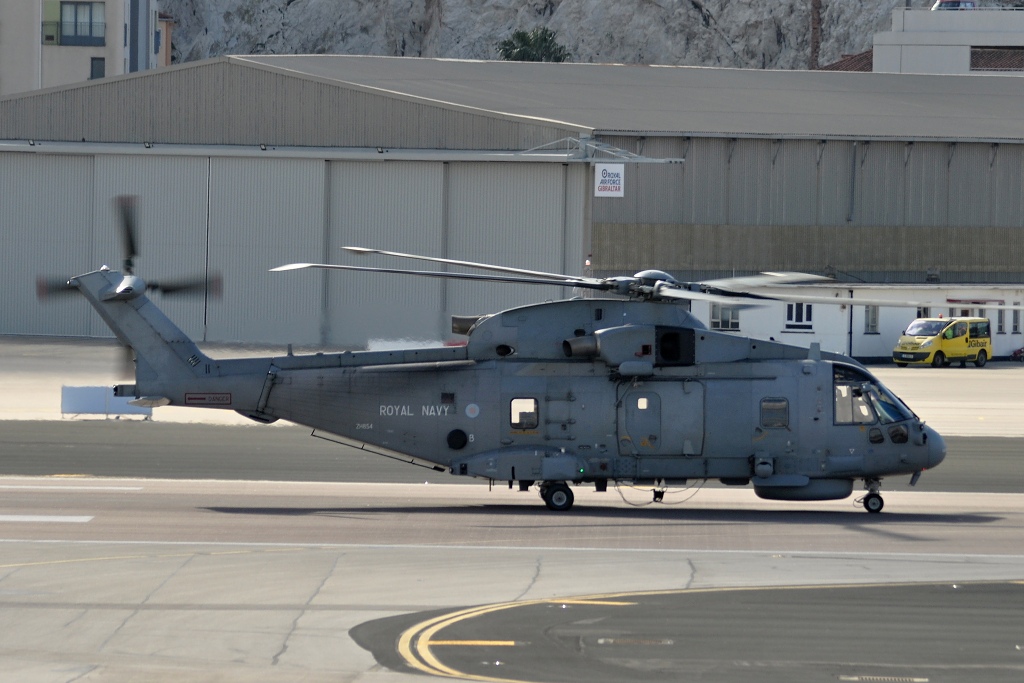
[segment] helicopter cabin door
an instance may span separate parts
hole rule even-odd
[[[703,385],[698,382],[667,382],[663,383],[649,383],[639,387],[629,387],[619,404],[617,422],[620,455],[701,455],[703,447],[704,425],[704,396]]]

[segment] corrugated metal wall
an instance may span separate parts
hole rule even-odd
[[[679,165],[627,163],[625,198],[598,198],[593,201],[594,265],[597,274],[609,274],[656,266],[690,278],[783,268],[816,272],[834,270],[874,281],[922,281],[929,271],[938,272],[942,281],[1010,281],[1024,277],[1024,241],[1020,233],[1024,200],[1024,145],[938,142],[735,139],[674,139],[675,143],[660,142],[659,152],[685,150],[684,170]],[[609,137],[607,142],[634,152],[630,137]]]
[[[1018,228],[1024,228],[1024,193],[1021,189],[1024,185],[1024,145],[1004,145],[990,145],[990,153],[991,205],[992,209],[991,218],[993,224]]]

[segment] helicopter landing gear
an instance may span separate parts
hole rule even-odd
[[[878,492],[880,487],[880,481],[876,479],[865,480],[865,485],[869,492],[861,501],[866,511],[870,513],[880,513],[884,506],[884,501],[882,497]]]
[[[870,513],[877,513],[881,512],[884,506],[884,500],[878,493],[871,493],[864,497],[863,504],[866,510]]]
[[[541,485],[540,494],[546,505],[551,511],[566,511],[570,509],[574,502],[574,496],[569,486],[563,482],[554,482]]]

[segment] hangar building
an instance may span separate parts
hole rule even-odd
[[[199,340],[344,346],[400,337],[445,338],[450,313],[478,313],[570,294],[551,287],[501,286],[364,273],[267,272],[268,268],[295,261],[409,267],[415,263],[343,254],[338,247],[349,244],[549,271],[606,275],[657,267],[685,280],[771,270],[799,270],[868,283],[1014,283],[1024,279],[1024,122],[1024,79],[1010,77],[734,70],[686,67],[518,63],[321,55],[229,57],[0,98],[0,215],[5,305],[0,313],[0,333],[108,336],[100,320],[78,300],[38,304],[32,285],[38,273],[69,275],[120,262],[112,197],[140,195],[141,248],[135,271],[149,280],[211,270],[223,273],[223,299],[168,300],[162,307]],[[623,164],[623,196],[595,196],[595,168],[602,163]]]

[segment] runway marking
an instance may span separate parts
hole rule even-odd
[[[475,640],[435,640],[425,643],[426,646],[460,646],[483,647],[512,647],[518,644],[516,641],[497,641]]]
[[[92,520],[94,516],[88,516],[36,515],[0,515],[0,522],[11,522],[16,523],[20,522],[31,523],[86,523]]]
[[[0,564],[0,569],[21,568],[39,566],[53,566],[67,564],[110,561],[146,559],[160,559],[190,557],[201,555],[215,556],[222,555],[234,555],[279,552],[292,552],[297,549],[290,548],[286,549],[265,549],[258,548],[247,550],[235,550],[228,552],[216,552],[204,553],[196,552],[162,553],[150,555],[140,554],[116,556],[104,556],[85,558],[72,558],[68,559]]]
[[[58,490],[65,491],[69,490],[78,491],[139,491],[144,489],[140,486],[100,486],[86,485],[80,486],[65,484],[43,485],[10,485],[0,484],[0,489],[7,490]]]
[[[638,603],[632,602],[598,600],[576,599],[568,599],[566,600],[551,600],[547,601],[554,604],[577,605],[588,605],[611,606],[633,606]]]

